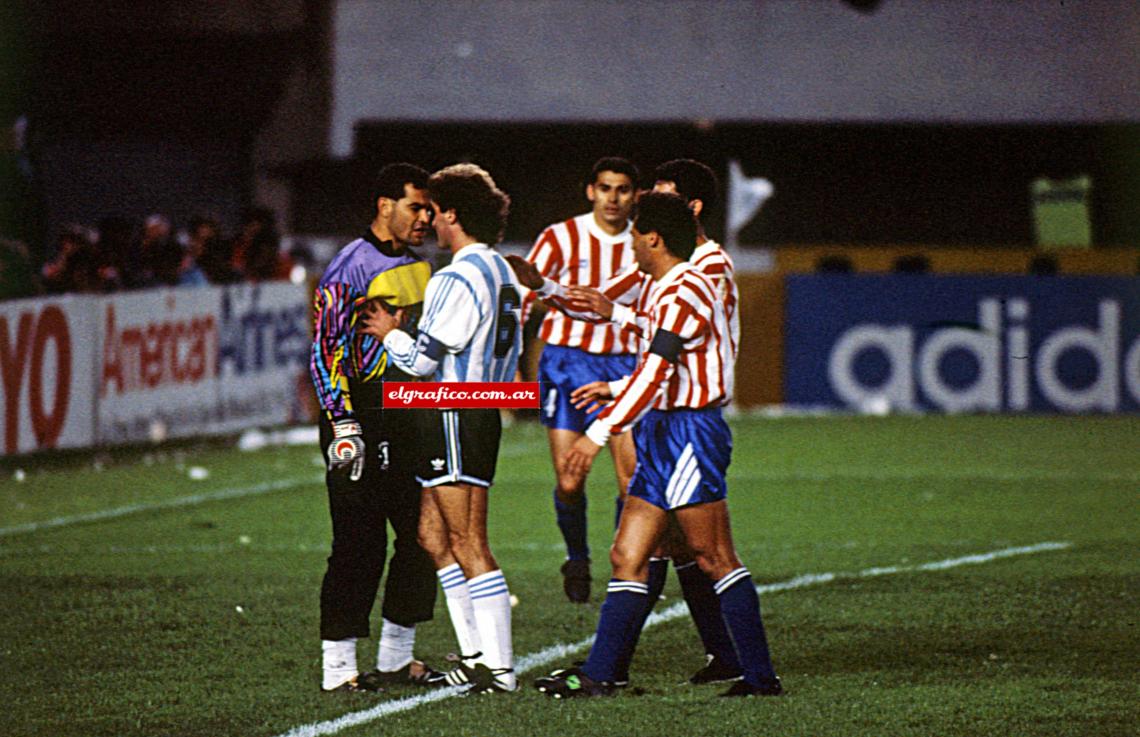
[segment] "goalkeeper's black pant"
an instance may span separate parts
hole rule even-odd
[[[414,476],[417,463],[417,443],[410,410],[363,409],[355,413],[362,427],[365,446],[365,464],[360,480],[350,482],[347,468],[326,473],[333,539],[320,594],[320,635],[325,640],[368,637],[370,616],[384,570],[387,547],[387,524],[395,531],[394,551],[384,588],[382,617],[405,627],[431,619],[437,591],[437,580],[433,561],[417,542],[421,489]],[[332,437],[331,424],[322,417],[320,431],[322,454]]]

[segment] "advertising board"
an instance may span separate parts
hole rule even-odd
[[[977,277],[907,275],[808,275],[788,277],[784,379],[786,403],[879,411],[1116,413],[1140,411],[1140,279],[1125,277]]]
[[[54,299],[30,299],[0,303],[0,390],[3,394],[4,419],[2,453],[6,455],[52,449],[89,446],[93,441],[94,353],[90,347],[95,334],[94,298],[74,296]]]

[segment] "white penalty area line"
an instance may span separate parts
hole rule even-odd
[[[868,568],[857,572],[836,572],[801,575],[783,582],[756,586],[758,593],[763,594],[799,589],[840,580],[863,579],[903,573],[940,571],[968,565],[978,565],[1005,558],[1067,549],[1073,545],[1068,542],[1044,542],[1035,545],[1016,547],[919,564]],[[394,714],[412,710],[420,706],[453,697],[463,693],[463,688],[447,688],[379,704],[369,709],[350,713],[336,719],[299,726],[276,737],[315,737],[332,734]],[[518,658],[515,663],[515,672],[520,675],[564,659],[592,645],[594,639],[592,635],[573,643],[560,643]],[[689,612],[684,602],[679,602],[652,614],[646,622],[646,628],[686,616]]]
[[[40,521],[0,528],[0,538],[82,523],[118,518],[130,515],[158,510],[192,506],[212,501],[254,496],[311,484],[321,483],[321,478],[315,476],[307,479],[292,479],[269,482],[243,487],[235,487],[161,501],[142,503],[75,515],[58,517]]]

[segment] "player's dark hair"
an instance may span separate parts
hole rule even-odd
[[[410,184],[417,189],[426,189],[429,176],[428,172],[418,166],[408,163],[401,162],[386,165],[378,172],[373,183],[372,192],[372,201],[373,207],[377,200],[382,197],[394,200],[399,200],[405,196],[404,184]]]
[[[639,185],[640,173],[635,164],[624,158],[611,156],[599,159],[593,166],[587,184],[592,185],[596,183],[601,172],[608,171],[620,174],[624,174],[630,178],[632,184],[635,190]]]
[[[685,198],[673,193],[649,192],[639,197],[637,214],[633,226],[641,233],[656,232],[663,240],[668,251],[679,258],[688,261],[696,247],[697,229],[696,221]]]
[[[428,181],[428,194],[442,212],[454,209],[463,231],[483,243],[494,245],[502,239],[509,211],[510,197],[498,188],[488,172],[475,164],[463,163],[446,167],[431,175]]]
[[[676,192],[688,201],[701,200],[703,206],[698,219],[703,222],[717,202],[719,189],[717,177],[711,168],[701,162],[691,159],[676,159],[660,164],[654,171],[654,182],[665,181],[673,182],[676,188]]]

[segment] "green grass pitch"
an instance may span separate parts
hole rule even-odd
[[[1140,417],[931,417],[736,419],[730,502],[737,548],[759,584],[771,586],[809,574],[843,574],[762,593],[766,626],[787,695],[772,699],[719,700],[719,688],[682,685],[704,660],[690,621],[680,616],[646,631],[633,669],[633,687],[616,697],[555,703],[529,688],[534,676],[583,656],[573,653],[523,675],[520,693],[416,703],[426,692],[402,687],[374,697],[319,694],[318,589],[328,551],[329,525],[317,448],[280,446],[247,453],[214,444],[5,460],[0,481],[0,676],[5,705],[0,734],[12,736],[272,735],[592,735],[916,735],[1134,735],[1140,716],[1140,559]],[[587,607],[565,602],[557,572],[562,550],[550,503],[551,473],[542,429],[521,421],[506,431],[491,511],[491,542],[519,604],[513,612],[516,658],[584,639],[595,627],[613,519],[613,477],[604,455],[590,482],[590,512],[596,596]],[[455,645],[441,595],[435,620],[420,627],[417,653],[438,666]],[[1051,542],[1066,546],[966,562],[961,558]],[[680,601],[672,573],[659,612]],[[360,642],[361,665],[374,659],[375,640]],[[340,717],[363,713],[355,726],[327,726]],[[946,559],[963,564],[941,568],[922,565]]]

